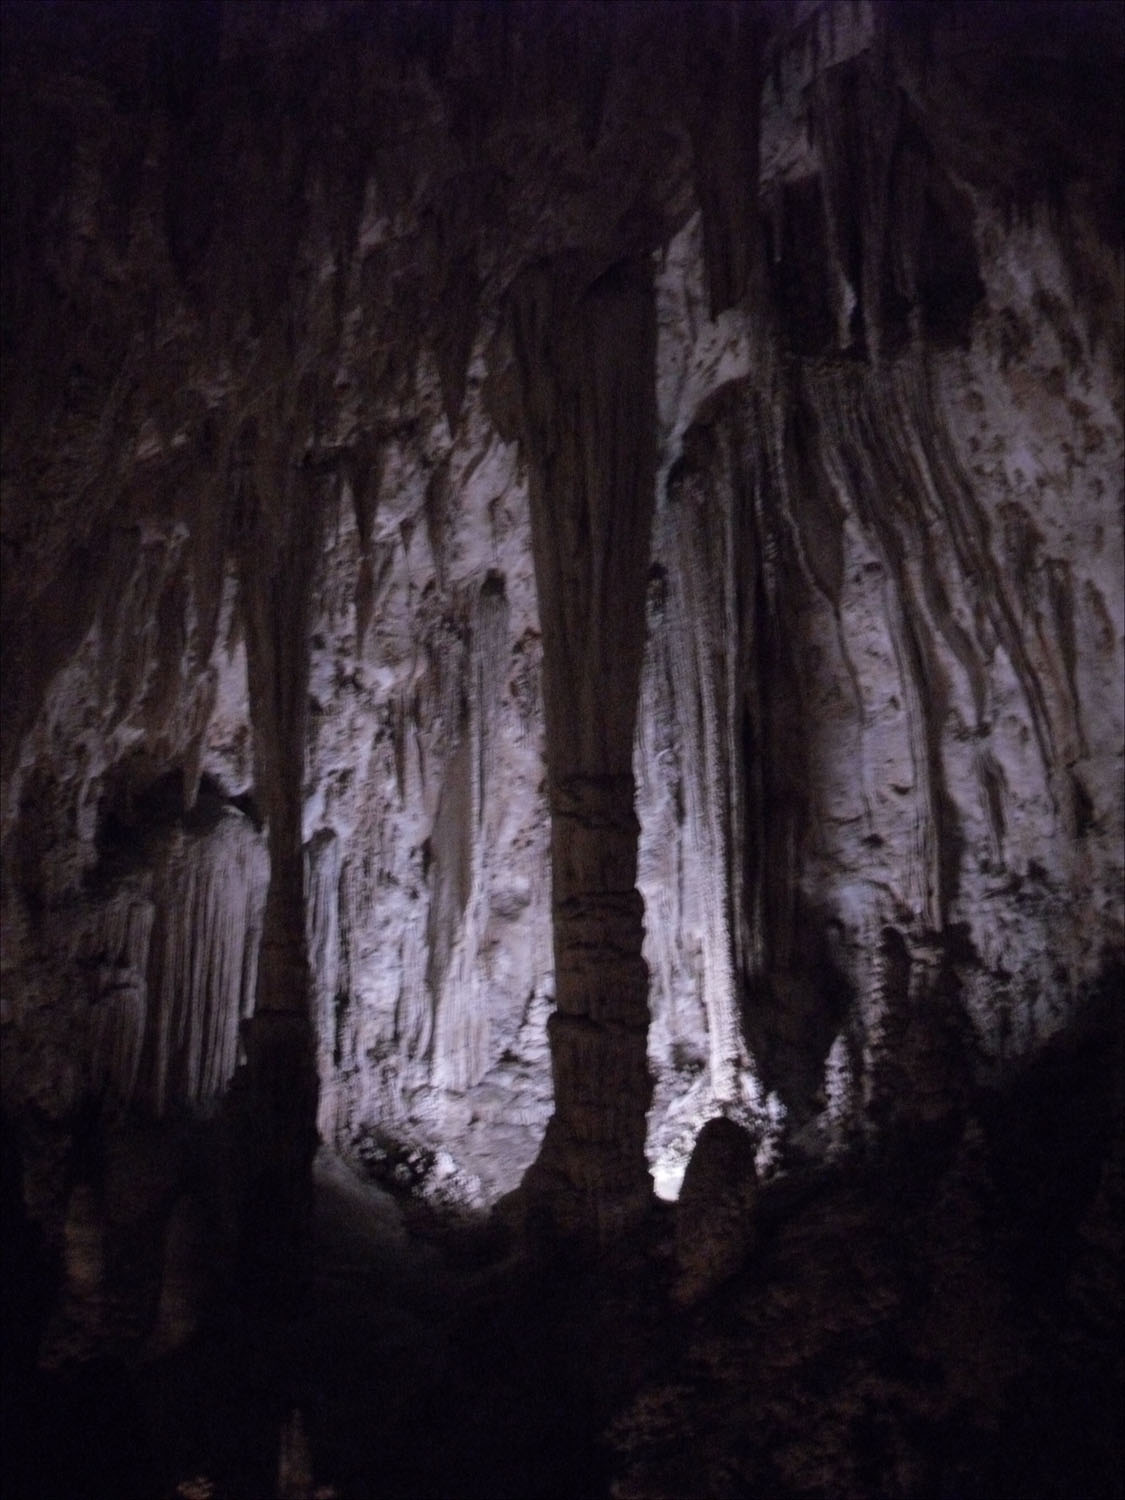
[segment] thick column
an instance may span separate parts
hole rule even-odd
[[[590,284],[571,260],[534,269],[515,288],[513,322],[523,446],[529,465],[533,540],[544,652],[544,692],[551,810],[556,1009],[549,1024],[556,1106],[539,1157],[521,1188],[532,1229],[596,1249],[620,1237],[644,1215],[652,1195],[644,1148],[651,1087],[647,1062],[647,971],[641,955],[644,905],[636,888],[637,826],[631,766],[645,624],[644,608],[655,478],[655,315],[650,260],[645,257],[619,265]]]
[[[244,523],[249,544],[242,559],[242,599],[247,636],[249,692],[255,743],[257,795],[267,822],[270,870],[257,977],[255,1013],[242,1027],[247,1061],[241,1093],[245,1181],[242,1232],[246,1270],[268,1291],[301,1264],[311,1209],[311,1165],[317,1142],[317,1081],[312,1016],[312,982],[306,938],[302,819],[308,680],[308,611],[320,535],[320,497],[313,483],[302,483],[281,439],[258,441],[255,468],[243,486]]]

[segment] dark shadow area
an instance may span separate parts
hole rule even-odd
[[[151,865],[158,849],[178,827],[189,835],[200,836],[212,832],[228,807],[236,810],[248,819],[256,832],[261,832],[265,822],[252,792],[230,796],[215,778],[205,773],[200,777],[193,801],[188,799],[184,769],[177,767],[158,773],[144,756],[126,762],[107,777],[107,787],[101,803],[95,839],[98,861],[85,878],[91,894],[105,894],[123,879]]]
[[[692,1500],[894,1495],[905,1499],[1104,1500],[1120,1495],[1122,1096],[1122,1030],[1113,974],[1084,1004],[1081,1022],[1001,1088],[974,1088],[957,1111],[829,1166],[802,1161],[758,1189],[756,1246],[740,1268],[689,1309],[676,1305],[676,1208],[656,1205],[641,1234],[617,1255],[594,1264],[524,1257],[506,1220],[436,1210],[420,1193],[426,1163],[388,1145],[371,1170],[395,1187],[393,1195],[326,1154],[318,1158],[313,1252],[304,1293],[289,1305],[217,1305],[193,1340],[159,1362],[97,1360],[63,1376],[35,1372],[35,1352],[51,1290],[40,1245],[19,1212],[5,1213],[5,1493],[47,1500],[113,1495],[162,1500],[270,1500],[277,1495],[359,1500],[602,1500],[612,1492]]]
[[[786,1107],[791,1130],[798,1130],[823,1108],[823,1084],[827,1056],[854,1003],[854,990],[833,955],[831,916],[794,897],[794,928],[801,936],[799,945],[794,944],[791,967],[769,973],[745,998],[743,1009],[743,1029],[767,1090],[775,1090]]]
[[[225,1305],[187,1347],[150,1366],[91,1365],[72,1377],[38,1377],[29,1407],[34,1429],[17,1494],[40,1497],[131,1496],[252,1500],[322,1493],[349,1500],[571,1500],[608,1494],[608,1453],[600,1440],[614,1407],[654,1366],[657,1331],[651,1269],[640,1259],[584,1269],[519,1261],[506,1230],[485,1219],[437,1214],[406,1193],[399,1201],[362,1181],[333,1159],[318,1165],[314,1264],[304,1296],[290,1309]],[[302,1434],[289,1458],[291,1489],[281,1488],[278,1457],[297,1424]]]

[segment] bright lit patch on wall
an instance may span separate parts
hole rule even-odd
[[[654,1168],[652,1173],[656,1196],[665,1202],[676,1202],[679,1196],[687,1162],[674,1162],[665,1157],[660,1160]]]

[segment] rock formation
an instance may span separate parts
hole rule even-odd
[[[697,1138],[677,1202],[676,1223],[676,1254],[680,1279],[673,1293],[685,1306],[697,1301],[740,1269],[753,1247],[755,1234],[756,1156],[754,1139],[745,1128],[720,1115],[707,1121]]]
[[[4,7],[2,908],[4,1128],[20,1230],[44,1264],[43,1349],[166,1348],[195,1326],[205,1287],[286,1267],[308,1229],[317,1139],[353,1161],[425,1162],[434,1196],[479,1210],[514,1192],[518,1221],[536,1242],[594,1255],[641,1230],[656,1193],[674,1199],[702,1127],[719,1116],[753,1148],[753,1182],[831,1161],[833,1170],[904,1141],[955,1142],[1110,993],[1125,961],[1122,420],[1121,11],[1109,3],[877,4],[867,0],[462,3],[12,4]],[[1092,1245],[1109,1210],[1075,1205]]]
[[[550,795],[556,1008],[549,1024],[555,1109],[527,1188],[546,1199],[554,1233],[579,1233],[599,1244],[619,1237],[622,1226],[642,1214],[651,1193],[644,1153],[646,1112],[649,1104],[647,972],[641,956],[643,903],[636,888],[637,832],[631,763],[644,636],[644,591],[655,477],[655,301],[649,256],[612,269],[584,288],[569,264],[534,269],[514,295],[514,332],[524,446],[530,455],[532,527],[543,638],[544,716]]]

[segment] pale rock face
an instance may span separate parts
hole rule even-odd
[[[869,4],[794,7],[760,57],[716,12],[708,65],[737,71],[696,104],[662,36],[643,29],[596,84],[582,70],[545,96],[546,43],[528,37],[521,62],[487,53],[489,30],[460,19],[457,86],[416,59],[343,61],[329,19],[298,18],[267,43],[249,7],[228,18],[214,70],[168,101],[129,112],[100,77],[76,86],[47,57],[21,97],[12,139],[58,159],[22,189],[11,284],[26,374],[5,418],[4,1109],[16,1121],[41,1113],[62,1134],[28,1146],[26,1201],[57,1241],[69,1229],[59,1141],[91,1101],[106,1121],[221,1111],[240,1061],[240,1028],[257,1010],[310,1019],[319,1087],[316,1129],[346,1155],[373,1131],[441,1152],[448,1181],[466,1182],[466,1199],[487,1205],[520,1182],[557,1112],[547,1017],[558,992],[552,939],[552,776],[626,776],[631,735],[652,1100],[646,1140],[658,1193],[674,1198],[700,1126],[723,1113],[753,1134],[760,1175],[790,1150],[837,1154],[902,1115],[941,1119],[968,1081],[996,1079],[1068,1025],[1083,995],[1121,954],[1123,640],[1120,253],[1098,229],[1097,177],[1083,142],[1059,201],[1015,202],[1022,164],[977,144],[989,102],[941,73],[961,34],[941,37],[932,72]],[[544,717],[544,621],[565,620],[573,559],[586,543],[562,501],[533,513],[532,482],[564,451],[551,402],[571,398],[531,363],[519,368],[511,305],[530,272],[562,300],[593,289],[616,266],[651,267],[652,546],[630,533],[622,576],[648,591],[606,601],[596,551],[591,595],[614,627],[593,633],[595,672],[571,666],[573,722],[548,743]],[[608,430],[589,437],[581,484],[593,495],[630,440]],[[616,661],[645,610],[647,637],[635,703]],[[625,1116],[650,1105],[642,1066],[623,1069]],[[267,99],[305,77],[309,103],[282,119]],[[587,370],[627,367],[617,346],[587,354]],[[603,556],[621,560],[611,513]]]
[[[524,485],[514,448],[497,437],[480,408],[483,361],[472,361],[457,440],[436,417],[432,452],[393,444],[385,459],[367,563],[357,531],[353,496],[344,485],[320,561],[311,639],[311,717],[304,796],[308,939],[318,1018],[321,1133],[344,1146],[372,1126],[455,1142],[458,1155],[495,1190],[510,1188],[531,1159],[548,1114],[543,1004],[551,989],[548,853],[539,681],[539,637]],[[358,575],[368,565],[374,577],[364,632],[357,619]],[[420,391],[421,400],[441,401],[434,381]]]
[[[1013,216],[956,180],[910,184],[910,147],[897,157],[860,229],[866,289],[840,270],[840,186],[866,171],[848,124],[849,90],[868,88],[871,15],[861,7],[826,7],[797,25],[763,92],[762,193],[776,256],[792,243],[786,213],[810,214],[792,234],[822,235],[824,316],[816,329],[809,283],[790,294],[783,260],[773,264],[791,349],[807,357],[784,367],[731,312],[710,323],[684,269],[690,225],[665,257],[658,389],[670,443],[661,470],[637,766],[658,1101],[650,1135],[658,1188],[673,1193],[689,1142],[673,1128],[679,1112],[698,1120],[739,1098],[766,1145],[775,1119],[798,1129],[824,1107],[815,1136],[832,1149],[895,1091],[922,1113],[951,1107],[959,1067],[995,1078],[1071,1021],[1078,998],[1121,949],[1122,720],[1120,310],[1101,328],[1073,310],[1073,236],[1042,208]],[[926,322],[927,241],[885,215],[910,193],[933,193],[947,219],[921,232],[945,237],[945,284],[964,319],[954,343],[944,332],[864,363],[831,351],[892,342],[874,293],[874,256],[893,253],[902,296]],[[942,1014],[952,991],[959,1039],[929,1088],[922,1059],[892,1061],[930,1005]],[[860,130],[903,140],[905,112],[885,125],[875,114]],[[851,62],[827,84],[822,61]]]

